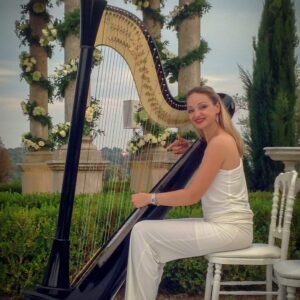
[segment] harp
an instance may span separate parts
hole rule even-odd
[[[32,291],[25,291],[25,299],[112,299],[125,281],[130,231],[136,222],[145,219],[162,219],[168,211],[167,207],[149,207],[133,210],[123,222],[119,228],[96,252],[70,284],[69,269],[70,247],[69,239],[77,176],[83,131],[85,113],[89,89],[93,53],[95,45],[100,44],[115,48],[125,59],[133,74],[138,96],[141,100],[143,106],[155,122],[170,127],[186,126],[188,122],[185,110],[185,104],[174,99],[170,94],[159,58],[158,51],[150,35],[142,22],[128,12],[113,7],[107,6],[105,1],[99,0],[81,0],[81,49],[74,101],[73,112],[61,196],[57,228],[43,282]],[[201,140],[197,140],[190,148],[188,152],[179,159],[162,179],[152,188],[152,192],[161,192],[179,189],[185,186],[200,163],[206,146]],[[231,98],[222,93],[223,100],[232,114],[235,108]],[[120,36],[125,34],[125,38]],[[187,163],[192,160],[192,164]]]

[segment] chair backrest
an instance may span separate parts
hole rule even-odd
[[[276,239],[281,240],[281,259],[287,259],[288,248],[289,244],[290,234],[290,229],[293,211],[295,196],[296,191],[295,190],[297,178],[298,173],[295,170],[284,173],[280,173],[275,179],[273,196],[272,204],[271,221],[269,232],[269,238],[268,243],[274,245]]]

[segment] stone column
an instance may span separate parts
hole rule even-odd
[[[80,52],[80,40],[79,35],[73,34],[69,34],[65,40],[64,48],[65,52],[64,57],[65,63],[69,63],[71,59],[79,58]],[[65,121],[70,123],[72,115],[75,88],[76,80],[72,80],[66,88],[65,91]],[[65,10],[65,15],[77,9],[80,9],[80,0],[64,0]]]
[[[83,137],[82,141],[79,165],[77,175],[76,194],[87,193],[99,193],[102,189],[102,175],[105,168],[108,163],[102,160],[101,151],[97,150],[96,146],[92,144],[92,140],[91,137]],[[54,153],[54,157],[53,160],[48,162],[49,167],[53,173],[53,179],[52,192],[61,192],[62,185],[67,151],[67,145],[64,145]],[[79,34],[71,34],[66,37],[64,45],[65,49],[65,56],[64,58],[66,64],[72,59],[80,58],[80,39]],[[65,90],[65,122],[71,122],[73,109],[76,81],[77,80],[71,80]],[[65,15],[74,11],[75,10],[80,9],[80,0],[65,0]]]
[[[161,41],[161,23],[155,20],[148,14],[143,11],[143,21],[145,24],[150,34],[155,41]],[[160,10],[160,0],[150,0],[149,3],[149,7],[154,10]]]
[[[186,19],[179,25],[178,34],[178,45],[179,47],[178,51],[179,57],[183,57],[189,52],[199,47],[200,45],[200,17],[196,16],[195,17]],[[194,61],[191,65],[181,68],[179,72],[178,83],[178,94],[183,97],[190,89],[200,84],[200,61]],[[182,6],[191,2],[190,0],[180,0],[179,2],[180,6]]]
[[[52,173],[45,162],[52,158],[52,152],[45,150],[38,150],[40,151],[26,153],[23,161],[20,167],[22,174],[22,193],[51,192]],[[48,58],[47,53],[44,48],[37,44],[32,44],[30,47],[30,55],[36,59],[36,70],[41,72],[43,78],[48,79]],[[36,84],[32,84],[30,87],[29,92],[30,101],[35,102],[48,113],[48,93],[47,89],[43,88]],[[37,15],[30,13],[29,21],[30,23],[30,28],[33,36],[37,37],[41,37],[41,31],[47,24],[43,18]],[[48,127],[34,120],[30,120],[30,131],[33,136],[48,140]],[[38,2],[41,3],[46,7],[47,1],[43,0]],[[36,0],[31,2],[37,2]]]
[[[48,58],[47,53],[45,49],[39,45],[34,44],[30,46],[30,55],[36,59],[36,70],[41,72],[43,78],[48,79]],[[29,96],[31,101],[34,101],[48,113],[48,93],[47,89],[43,88],[36,84],[30,86]],[[43,18],[39,16],[30,13],[30,28],[33,36],[41,36],[41,31],[47,24]],[[40,123],[30,119],[30,130],[33,135],[34,136],[46,139],[48,138],[48,127],[44,126]],[[46,0],[41,1],[46,7]]]

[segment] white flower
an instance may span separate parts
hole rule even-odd
[[[156,137],[153,136],[151,139],[151,143],[154,144],[156,144],[158,142]]]
[[[38,144],[40,147],[44,147],[45,146],[45,142],[43,141],[39,141]]]
[[[140,148],[141,148],[145,145],[145,141],[142,139],[138,142],[137,146]]]
[[[56,37],[57,35],[57,29],[51,29],[50,31],[53,37]]]
[[[38,115],[45,116],[46,114],[46,113],[45,109],[39,106],[35,106],[37,107],[34,107],[33,111],[33,115],[36,116],[40,116]]]
[[[66,137],[66,132],[64,130],[60,130],[62,131],[59,131],[60,136],[62,137]]]
[[[49,37],[49,33],[48,30],[44,28],[43,30],[42,28],[42,34],[47,37],[48,35]]]

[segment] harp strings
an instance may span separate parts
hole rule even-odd
[[[103,173],[103,178],[99,177],[96,185],[102,185],[102,193],[94,195],[83,195],[80,204],[81,217],[78,232],[74,233],[78,240],[75,251],[76,261],[72,267],[71,273],[76,274],[93,254],[106,243],[123,222],[133,209],[130,200],[130,191],[128,184],[121,184],[130,181],[130,160],[148,162],[152,160],[150,143],[140,152],[131,156],[125,155],[112,156],[122,149],[123,155],[128,143],[135,132],[146,133],[141,129],[123,129],[123,100],[139,100],[142,105],[138,95],[142,95],[143,90],[147,88],[149,74],[145,73],[138,87],[134,80],[139,68],[146,68],[146,59],[143,59],[143,64],[134,64],[129,67],[123,58],[128,49],[125,45],[122,50],[117,44],[118,52],[106,46],[98,47],[102,50],[103,59],[98,68],[93,70],[91,78],[91,89],[93,97],[98,100],[101,108],[101,115],[97,126],[103,133],[97,135],[93,142],[96,148],[101,151],[103,160],[110,160]],[[130,22],[125,22],[120,18],[119,22],[125,32],[132,30]],[[139,175],[137,182],[139,187],[143,181],[150,179]],[[144,58],[152,55],[149,48]],[[149,133],[154,129],[155,125],[152,121]],[[88,170],[96,170],[96,166],[90,165]],[[88,179],[86,175],[83,183],[85,187]],[[159,81],[154,88],[160,90]],[[110,18],[105,13],[104,18]],[[108,158],[107,153],[112,154]],[[158,56],[154,59],[159,60]],[[104,27],[106,23],[104,19]]]

